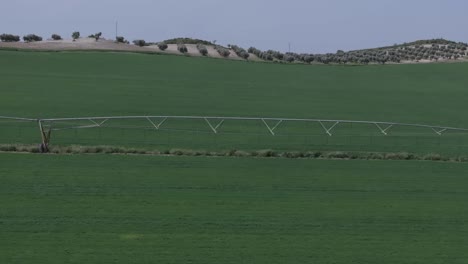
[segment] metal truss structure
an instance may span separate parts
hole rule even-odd
[[[111,120],[143,120],[156,130],[160,130],[166,121],[171,119],[184,120],[199,120],[207,125],[214,134],[218,134],[223,124],[227,121],[254,121],[261,122],[272,136],[275,136],[275,131],[280,125],[284,125],[289,122],[301,122],[318,123],[323,129],[328,136],[332,136],[332,130],[336,128],[339,124],[359,124],[374,125],[384,136],[388,135],[391,128],[398,127],[409,127],[429,129],[441,137],[444,132],[453,131],[468,132],[468,128],[462,128],[432,125],[407,123],[372,121],[342,120],[318,119],[284,118],[250,117],[230,117],[208,116],[173,116],[166,115],[162,116],[118,116],[96,117],[48,118],[24,118],[0,116],[0,120],[12,120],[30,122],[37,122],[42,138],[41,150],[47,153],[52,131],[68,129],[74,129],[97,128],[101,127],[107,122]],[[90,124],[61,128],[54,128],[52,124],[62,122],[67,122],[70,121],[86,121]],[[273,122],[274,125],[268,124]],[[159,122],[154,121],[159,119]]]

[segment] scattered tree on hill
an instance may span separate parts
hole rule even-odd
[[[73,41],[77,41],[75,40],[80,38],[80,32],[77,31],[72,33],[72,37]]]
[[[227,49],[219,45],[215,45],[217,46],[214,46],[218,53],[223,57],[228,57],[230,55],[230,51]]]
[[[26,42],[31,42],[42,41],[42,37],[38,36],[34,34],[29,34],[24,36],[23,35],[23,40]]]
[[[271,55],[271,57],[276,59],[279,60],[283,60],[284,56],[284,54],[278,51],[270,50],[266,51],[266,53],[270,55]]]
[[[187,53],[188,51],[188,50],[185,44],[181,43],[178,43],[177,46],[177,50],[178,48],[179,52],[183,53]]]
[[[56,34],[52,34],[51,38],[54,40],[62,40],[62,37],[60,35]]]
[[[123,43],[127,44],[130,42],[128,41],[122,36],[117,36],[116,39],[116,43]]]
[[[166,43],[162,42],[158,43],[157,44],[158,48],[162,51],[166,50],[168,47],[168,45]]]
[[[200,43],[198,45],[197,43],[197,48],[200,53],[204,56],[206,56],[208,54],[208,50],[207,50],[206,46]]]
[[[141,47],[146,46],[146,41],[144,40],[135,40],[133,41],[134,45],[140,46]]]
[[[97,42],[99,40],[102,35],[102,32],[98,32],[98,33],[90,35],[91,36],[87,36],[90,38],[94,38]]]
[[[250,55],[249,54],[246,50],[238,46],[234,45],[229,45],[230,48],[240,57],[244,59],[248,59]]]
[[[210,45],[214,45],[214,43],[205,40],[188,38],[173,38],[175,39],[170,39],[163,41],[164,43],[169,44],[180,44],[178,43],[187,44],[197,44]]]
[[[285,55],[284,57],[284,61],[286,61],[290,63],[294,61],[295,60],[294,56],[290,55]]]
[[[1,35],[0,36],[0,40],[3,42],[16,42],[20,41],[20,37],[16,35],[8,34],[3,34]]]

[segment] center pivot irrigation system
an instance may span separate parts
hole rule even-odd
[[[388,131],[392,128],[397,126],[404,127],[426,128],[431,130],[435,133],[440,136],[445,132],[451,131],[468,132],[467,128],[461,128],[440,126],[408,123],[372,121],[341,120],[319,119],[283,118],[247,117],[225,117],[203,116],[119,116],[97,117],[56,118],[25,118],[0,116],[0,120],[11,120],[33,122],[37,122],[40,132],[42,140],[40,147],[40,151],[45,153],[49,151],[49,145],[52,131],[68,129],[76,129],[97,128],[101,127],[110,120],[144,120],[156,130],[160,130],[163,124],[169,119],[180,120],[199,120],[206,123],[214,134],[218,134],[224,122],[229,121],[257,121],[263,123],[272,136],[275,136],[275,131],[280,125],[284,125],[289,122],[309,122],[321,124],[320,125],[328,136],[332,136],[332,130],[340,124],[360,124],[375,125],[378,130],[384,135],[388,135]],[[54,123],[66,122],[67,121],[88,121],[88,125],[54,128]],[[159,119],[159,123],[154,121]],[[274,123],[273,127],[270,123]]]

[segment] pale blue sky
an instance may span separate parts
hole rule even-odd
[[[148,41],[158,41],[175,37],[192,37],[217,41],[222,44],[237,44],[246,48],[253,46],[262,49],[288,50],[288,42],[292,44],[292,51],[313,53],[334,52],[339,49],[349,50],[388,45],[420,39],[444,37],[451,40],[468,42],[468,0],[287,0],[239,0],[235,1],[215,0],[181,0],[177,1],[143,0],[13,0],[1,2],[2,14],[0,18],[0,33],[13,33],[21,35],[35,33],[49,38],[53,32],[69,38],[72,31],[78,30],[84,35],[102,31],[105,37],[115,37],[115,21],[119,20],[119,33],[130,40],[142,38]]]

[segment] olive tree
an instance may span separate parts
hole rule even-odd
[[[62,37],[60,35],[56,34],[52,34],[51,38],[54,40],[62,40]]]
[[[16,35],[8,34],[3,34],[1,35],[0,36],[0,40],[3,42],[16,42],[20,41],[20,37]]]
[[[73,41],[77,41],[75,40],[80,38],[80,32],[77,31],[72,33],[72,37]]]
[[[228,57],[230,55],[230,51],[227,49],[219,45],[216,45],[215,48],[221,56],[226,57]]]
[[[178,48],[179,52],[183,53],[187,53],[188,51],[188,50],[185,44],[181,43],[178,43],[177,46],[177,50]]]
[[[116,43],[123,43],[127,44],[130,42],[123,37],[124,36],[117,36],[116,39]]]
[[[162,42],[158,43],[157,44],[158,48],[163,51],[167,49],[168,47],[168,45],[166,43]]]
[[[208,54],[208,50],[207,50],[206,46],[200,43],[198,44],[196,45],[198,46],[196,46],[199,52],[204,56],[206,56]]]
[[[133,41],[134,45],[136,45],[140,47],[142,47],[146,45],[146,41],[145,40],[141,40],[141,39],[139,40],[135,40]]]
[[[24,36],[23,35],[23,40],[26,42],[31,42],[42,41],[42,37],[38,36],[34,34],[29,34]]]

